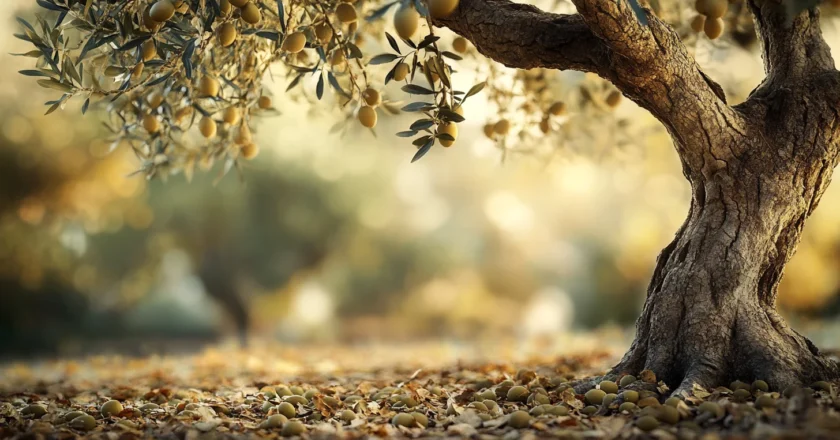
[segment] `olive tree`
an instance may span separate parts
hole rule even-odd
[[[784,267],[794,253],[805,222],[829,184],[840,149],[840,77],[820,29],[819,0],[698,0],[694,3],[629,0],[571,0],[575,13],[557,14],[507,0],[412,0],[343,2],[332,0],[37,0],[50,13],[35,25],[23,21],[21,38],[34,44],[38,68],[22,72],[39,78],[40,85],[61,91],[61,98],[48,104],[51,112],[76,96],[83,99],[82,112],[93,102],[105,107],[115,146],[128,145],[143,162],[142,172],[149,178],[223,161],[223,172],[258,153],[251,135],[251,119],[273,107],[261,83],[272,65],[288,78],[290,96],[317,101],[331,89],[347,116],[372,129],[377,124],[378,112],[418,112],[423,115],[397,136],[413,138],[417,160],[434,146],[455,144],[464,101],[484,89],[484,82],[463,91],[453,87],[454,65],[468,49],[467,40],[486,58],[513,69],[542,69],[516,76],[524,99],[521,109],[547,138],[568,108],[546,93],[545,72],[562,69],[589,72],[612,84],[597,96],[583,88],[578,105],[596,101],[609,109],[626,96],[661,122],[669,132],[693,193],[688,216],[673,240],[659,255],[632,346],[606,378],[650,370],[680,394],[738,379],[765,379],[774,389],[840,376],[838,366],[782,320],[774,305]],[[757,39],[767,76],[743,102],[730,106],[722,87],[699,67],[686,40],[722,37],[744,46]],[[377,74],[383,83],[404,82],[402,90],[422,99],[400,107],[372,86]],[[485,126],[485,134],[503,143],[513,129],[511,120],[501,119]],[[364,54],[360,48],[360,37],[387,41],[388,53]],[[489,82],[488,96],[500,106],[512,105],[511,92]],[[443,49],[440,27],[456,33],[452,52]],[[313,95],[302,84],[310,77],[317,78]],[[398,39],[381,22],[391,16]]]

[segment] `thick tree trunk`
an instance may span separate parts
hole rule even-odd
[[[733,379],[764,379],[774,388],[840,377],[837,364],[823,357],[811,342],[788,327],[775,310],[776,292],[785,264],[793,255],[803,227],[829,183],[840,153],[840,75],[820,31],[818,8],[811,8],[791,17],[784,1],[747,0],[761,41],[766,76],[747,101],[734,107],[727,104],[722,88],[702,72],[674,29],[650,13],[643,24],[627,1],[608,0],[573,0],[577,15],[548,14],[535,7],[502,0],[461,0],[452,16],[434,21],[470,39],[481,53],[511,67],[569,69],[593,72],[613,83],[624,94],[659,119],[670,132],[694,193],[688,218],[671,244],[660,254],[631,349],[608,376],[652,370],[680,393],[690,392],[695,384],[710,388]],[[575,388],[585,390],[590,381]]]
[[[775,309],[777,290],[786,263],[793,256],[805,223],[827,187],[837,161],[836,146],[838,117],[835,103],[790,91],[769,93],[736,108],[746,121],[740,130],[725,124],[704,130],[696,149],[733,151],[727,159],[705,163],[701,172],[686,171],[694,192],[687,220],[658,258],[642,314],[637,323],[637,335],[629,351],[611,373],[615,375],[649,369],[679,393],[689,393],[695,384],[710,387],[736,380],[764,379],[775,389],[840,377],[836,363],[822,356],[817,348],[807,339],[786,325]],[[811,90],[837,90],[837,74],[814,79]],[[683,142],[690,137],[676,134],[675,142]]]

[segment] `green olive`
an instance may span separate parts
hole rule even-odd
[[[644,408],[650,406],[659,406],[661,405],[659,401],[656,397],[648,397],[640,399],[637,403],[637,404],[640,408]]]
[[[769,391],[769,385],[763,380],[757,380],[752,383],[752,391],[754,392],[758,391],[767,392]]]
[[[531,417],[527,412],[519,410],[511,413],[508,419],[508,425],[516,429],[522,429],[526,428],[530,425]]]
[[[755,407],[760,408],[774,408],[777,402],[770,394],[764,394],[755,399]]]
[[[730,388],[734,391],[740,389],[745,389],[749,390],[750,386],[744,382],[740,381],[741,380],[736,380],[730,384]]]
[[[639,401],[639,394],[637,391],[633,390],[626,390],[621,393],[621,395],[624,401],[627,402],[635,403]]]
[[[749,390],[742,388],[738,388],[740,389],[735,390],[733,394],[733,397],[735,401],[740,402],[744,402],[750,398],[752,394]]]
[[[534,417],[538,417],[541,416],[545,414],[545,408],[541,407],[543,405],[532,408],[529,412],[529,414]]]
[[[308,404],[308,402],[305,397],[304,397],[300,395],[295,395],[284,398],[284,401],[289,403],[293,405],[304,405]]]
[[[398,413],[392,418],[391,423],[395,426],[400,426],[411,427],[415,426],[416,422],[415,418],[411,414],[403,413]]]
[[[594,414],[598,411],[598,407],[591,405],[584,407],[580,412],[584,414],[590,416]]]
[[[659,426],[659,421],[655,418],[651,416],[642,416],[636,420],[635,425],[643,431],[648,432],[652,431]]]
[[[340,414],[340,419],[345,422],[350,422],[356,419],[356,414],[351,410],[343,410]]]
[[[625,375],[620,379],[619,384],[621,387],[625,387],[631,384],[637,380],[635,376],[631,375]]]
[[[100,409],[100,413],[105,417],[111,417],[116,416],[124,410],[123,405],[119,401],[115,400],[109,400],[102,405]]]
[[[698,408],[701,413],[709,413],[713,415],[718,418],[724,416],[724,410],[718,403],[714,402],[707,401],[700,404]]]
[[[276,396],[285,397],[293,395],[292,391],[289,388],[285,386],[275,387]]]
[[[77,417],[87,414],[81,411],[72,411],[67,413],[62,417],[65,422],[69,422]]]
[[[483,405],[485,404],[481,402],[473,402],[468,405],[468,408],[472,408],[477,410],[478,411],[488,411],[487,405]]]
[[[664,405],[657,408],[659,409],[657,416],[658,420],[665,423],[673,425],[680,421],[680,416],[679,412],[676,407],[668,405]]]
[[[303,388],[299,386],[292,386],[291,388],[290,386],[290,391],[295,395],[301,396],[304,395],[305,392]]]
[[[549,412],[553,415],[558,416],[567,416],[569,413],[569,408],[563,405],[554,405]]]
[[[605,391],[598,389],[593,389],[586,392],[584,397],[586,402],[591,405],[597,405],[601,404],[603,400],[607,393]]]
[[[507,400],[513,402],[524,402],[528,397],[528,391],[525,387],[521,386],[512,386],[507,393]]]
[[[414,418],[415,422],[420,426],[424,427],[424,428],[428,426],[429,420],[428,422],[428,417],[424,414],[417,412],[412,412],[410,415]]]
[[[610,381],[603,381],[599,383],[599,388],[603,391],[608,394],[613,393],[617,393],[619,388],[617,383]]]
[[[75,418],[69,422],[69,426],[75,429],[86,431],[90,431],[96,427],[96,420],[91,416],[87,414]]]
[[[22,409],[21,412],[22,415],[29,415],[35,418],[40,418],[47,413],[47,409],[43,405],[37,404],[30,404]]]
[[[296,411],[294,405],[293,405],[287,401],[280,403],[276,408],[278,413],[281,414],[290,419],[296,417]]]
[[[306,432],[306,428],[301,422],[297,421],[288,421],[282,425],[281,435],[285,437],[298,436]]]
[[[623,402],[619,407],[619,411],[622,412],[626,411],[631,413],[637,410],[638,408],[635,403],[631,402]]]

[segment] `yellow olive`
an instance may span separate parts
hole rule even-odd
[[[239,108],[231,106],[226,108],[223,115],[223,119],[225,123],[232,125],[236,125],[240,121],[241,117],[241,113]]]
[[[336,8],[335,12],[338,19],[343,23],[353,23],[357,21],[357,14],[356,10],[352,4],[346,3],[340,3]]]
[[[220,8],[221,16],[225,17],[228,16],[231,12],[231,5],[230,0],[222,0],[218,3],[220,4]]]
[[[218,41],[222,47],[228,47],[234,43],[237,37],[237,31],[235,25],[232,23],[228,22],[221,25],[218,30]]]
[[[217,124],[211,117],[203,116],[199,122],[199,129],[202,135],[206,138],[211,138],[215,136],[217,131]]]
[[[413,6],[407,6],[403,7],[400,7],[395,14],[394,19],[394,26],[399,36],[404,39],[409,39],[416,33],[419,23],[420,16]]]
[[[262,95],[258,100],[258,105],[260,109],[270,109],[272,106],[272,99],[268,96]]]
[[[381,102],[381,97],[380,93],[376,90],[372,88],[367,88],[362,94],[364,101],[370,106],[378,106]]]
[[[208,97],[216,97],[219,93],[220,85],[217,79],[210,76],[203,76],[200,81],[199,86],[199,91],[201,96]]]
[[[242,8],[243,7],[251,1],[249,0],[229,0],[230,3],[234,6],[238,8]]]
[[[131,77],[132,75],[132,80],[136,81],[139,80],[142,75],[145,66],[145,62],[140,62],[133,68],[132,72]]]
[[[457,7],[459,3],[459,0],[429,0],[427,3],[429,11],[431,16],[435,18],[444,18],[449,16]]]
[[[332,39],[333,35],[333,31],[331,27],[326,23],[320,23],[314,27],[314,31],[316,36],[321,43],[327,43]]]
[[[454,51],[460,53],[464,53],[467,51],[468,47],[468,41],[464,38],[459,36],[454,39],[452,44]]]
[[[362,106],[358,113],[358,118],[360,122],[363,126],[368,128],[372,128],[376,125],[377,121],[377,116],[376,112],[374,108],[369,106]]]
[[[343,50],[339,48],[338,48],[334,50],[330,60],[331,65],[335,66],[339,66],[345,62],[346,58],[345,54]]]
[[[153,115],[148,114],[144,116],[143,121],[143,126],[145,130],[151,134],[157,133],[160,129],[160,125],[158,119]]]
[[[692,18],[691,25],[693,31],[698,33],[703,32],[706,20],[706,16],[699,14]]]
[[[564,114],[566,111],[566,106],[564,102],[560,101],[554,103],[549,107],[548,111],[551,115],[555,116],[559,116]]]
[[[705,21],[704,30],[709,39],[716,39],[722,35],[724,28],[724,23],[721,18],[717,18],[713,19],[710,18]]]
[[[262,17],[259,8],[251,2],[248,2],[242,7],[241,12],[241,19],[247,23],[253,25],[258,24],[261,20]]]
[[[451,135],[455,139],[451,140],[440,138],[439,139],[440,144],[445,147],[449,147],[453,145],[458,135],[458,128],[455,122],[446,122],[438,124],[437,131],[438,135],[443,133]]]
[[[540,121],[539,126],[540,129],[543,134],[547,134],[551,129],[550,122],[548,118],[544,118]]]
[[[505,119],[500,119],[494,126],[494,132],[497,134],[501,135],[505,135],[509,132],[510,128],[510,123],[509,121]]]
[[[410,73],[410,69],[407,63],[401,62],[395,67],[393,78],[397,81],[401,81],[405,79],[408,75]]]
[[[193,107],[185,107],[180,109],[175,112],[175,122],[179,124],[182,123],[185,118],[191,115],[193,111]]]
[[[260,151],[259,146],[254,143],[248,143],[240,147],[240,152],[243,158],[250,160],[254,158],[258,155]],[[287,402],[282,402],[285,403]]]
[[[161,23],[165,22],[170,19],[174,15],[175,11],[175,7],[170,0],[158,0],[151,8],[149,13],[151,18],[157,22]]]
[[[485,124],[483,127],[483,131],[486,137],[493,139],[495,134],[495,124],[489,123],[490,124]]]
[[[148,61],[156,57],[157,53],[156,47],[155,43],[153,39],[148,39],[143,43],[141,49],[143,61]]]
[[[701,12],[709,18],[713,19],[720,18],[724,16],[728,8],[728,0],[697,0],[697,6],[702,6],[705,11]],[[703,5],[699,4],[703,3]]]
[[[150,107],[155,108],[159,107],[164,101],[164,98],[162,94],[156,91],[154,91],[148,96],[148,100]]]
[[[242,145],[250,143],[252,140],[252,136],[250,128],[247,124],[242,124],[238,129],[236,134],[235,141],[237,144]]]
[[[282,44],[282,49],[289,53],[297,53],[303,50],[306,44],[306,35],[302,32],[294,32],[287,35]]]
[[[616,91],[611,91],[608,95],[605,100],[607,105],[612,108],[616,107],[620,104],[622,96],[620,92]]]
[[[151,15],[151,6],[149,6],[144,10],[143,17],[143,23],[146,28],[153,32],[158,30],[161,26],[163,24],[153,19]]]

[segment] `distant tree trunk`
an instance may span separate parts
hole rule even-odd
[[[523,68],[539,67],[591,71],[614,83],[622,92],[659,119],[670,132],[693,192],[689,215],[673,241],[659,256],[632,347],[607,377],[650,369],[680,394],[690,393],[695,385],[710,387],[733,380],[765,379],[774,389],[840,377],[837,364],[823,357],[811,342],[787,326],[774,307],[784,267],[794,253],[806,219],[812,213],[829,183],[840,152],[840,76],[820,32],[818,10],[808,10],[789,20],[782,3],[771,0],[749,0],[763,50],[766,78],[743,104],[728,106],[721,87],[702,72],[673,29],[648,12],[649,25],[641,24],[625,0],[573,0],[579,14],[561,16],[504,0],[463,0],[453,16],[436,22],[472,40],[480,52],[508,66]]]

